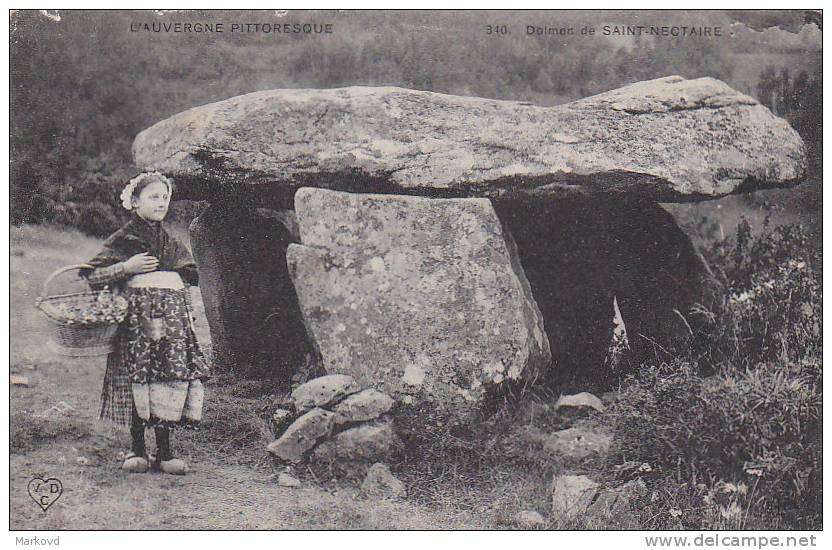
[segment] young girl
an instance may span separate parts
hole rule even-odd
[[[93,288],[108,286],[121,290],[128,303],[128,312],[117,333],[112,351],[108,357],[99,417],[131,428],[132,450],[126,455],[122,468],[125,472],[142,473],[152,467],[165,473],[183,475],[188,468],[184,461],[174,457],[169,434],[173,427],[192,424],[201,420],[203,393],[202,381],[209,377],[209,368],[199,348],[193,329],[188,284],[197,284],[197,274],[192,256],[182,243],[169,235],[161,224],[168,211],[172,188],[170,180],[157,172],[141,174],[130,181],[121,194],[122,206],[134,212],[133,218],[106,240],[101,251],[88,263],[94,268],[83,273]],[[145,447],[145,427],[154,426],[158,450],[152,465]]]

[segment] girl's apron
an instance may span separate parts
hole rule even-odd
[[[192,317],[188,289],[177,272],[170,271],[155,271],[128,278],[126,294],[130,307],[123,327],[124,348],[124,365],[131,383],[133,400],[138,416],[150,425],[171,425],[201,422],[204,396],[204,388],[200,379],[208,377],[208,367],[197,344],[191,321]]]

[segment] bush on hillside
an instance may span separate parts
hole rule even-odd
[[[615,419],[617,448],[613,460],[648,463],[657,487],[672,488],[656,494],[675,499],[687,489],[689,510],[699,510],[687,527],[738,528],[751,527],[816,528],[821,525],[822,471],[822,353],[821,282],[813,270],[806,237],[798,227],[777,227],[754,238],[747,223],[742,223],[734,237],[715,244],[710,253],[712,263],[727,281],[729,292],[723,311],[713,315],[706,351],[695,357],[680,357],[669,364],[645,365],[626,381],[612,413]],[[703,370],[715,374],[703,377]]]
[[[701,377],[694,365],[685,362],[645,367],[630,382],[612,411],[616,421],[616,459],[649,464],[658,477],[712,488],[721,482],[744,483],[747,487],[760,485],[745,505],[776,516],[788,516],[792,521],[819,525],[822,477],[821,444],[821,368],[819,363],[808,361],[792,365],[765,364],[743,373],[731,368],[711,377]]]
[[[709,252],[710,263],[725,282],[728,294],[718,312],[706,311],[700,308],[698,313],[711,317],[706,333],[698,335],[705,343],[700,350],[699,361],[712,366],[728,365],[741,369],[750,369],[763,362],[796,362],[812,357],[819,357],[822,344],[822,286],[820,274],[813,267],[820,264],[819,258],[815,258],[807,234],[800,226],[790,225],[768,229],[766,222],[763,232],[755,237],[747,220],[738,225],[736,236],[715,243]]]

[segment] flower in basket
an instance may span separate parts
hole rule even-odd
[[[121,322],[127,310],[127,301],[122,297],[116,296],[108,292],[101,292],[95,299],[85,303],[63,303],[58,306],[63,321],[70,325],[91,325],[114,324]]]

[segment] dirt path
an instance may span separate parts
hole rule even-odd
[[[362,499],[354,490],[346,489],[331,494],[311,485],[295,489],[279,487],[269,478],[242,467],[205,463],[194,464],[195,471],[184,477],[167,476],[160,474],[122,475],[114,462],[103,465],[78,466],[72,459],[61,464],[61,458],[74,453],[68,443],[44,447],[34,452],[11,456],[11,529],[403,529],[456,528],[474,524],[471,517],[445,515],[426,511],[407,503],[369,502]],[[44,513],[26,493],[31,471],[60,479],[64,487],[63,495]]]
[[[225,453],[222,445],[204,445],[199,434],[183,435],[180,449],[194,471],[182,478],[155,473],[122,475],[118,453],[127,449],[128,434],[98,424],[96,417],[105,359],[70,359],[55,355],[47,348],[48,324],[32,305],[41,284],[51,270],[89,256],[99,246],[96,240],[48,227],[12,228],[11,283],[11,372],[28,379],[28,386],[10,386],[10,529],[445,529],[482,527],[474,514],[455,509],[431,511],[412,502],[367,501],[360,496],[354,486],[344,485],[328,492],[307,479],[299,489],[282,488],[272,481],[270,467],[247,465],[238,451]],[[33,476],[60,478],[63,488],[62,494],[45,513],[29,496],[27,486]],[[229,423],[221,413],[206,409],[206,423]],[[233,434],[235,426],[220,426]]]

